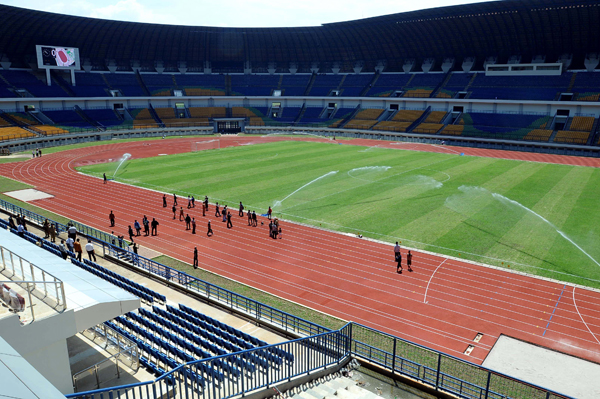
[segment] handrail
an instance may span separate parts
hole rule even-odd
[[[32,291],[36,289],[38,285],[43,285],[43,290],[45,297],[49,297],[48,285],[54,285],[56,303],[55,307],[59,308],[63,311],[67,309],[67,304],[63,281],[40,267],[28,261],[12,251],[5,247],[0,245],[0,255],[2,262],[2,268],[0,272],[5,275],[4,270],[13,272],[8,278],[16,277],[20,280],[11,280],[10,283],[21,284],[27,284],[27,290],[30,296]],[[33,321],[35,317],[33,306],[31,306],[32,316]],[[42,280],[36,280],[36,274],[41,276]],[[26,276],[27,265],[29,265],[28,271],[30,274]],[[12,270],[8,270],[8,265],[10,259],[10,265]],[[32,283],[33,287],[29,288]]]
[[[98,373],[99,366],[105,363],[111,362],[116,366],[117,378],[120,378],[119,367],[119,359],[123,354],[130,353],[133,358],[137,352],[137,346],[130,346],[90,366],[85,369],[78,372],[72,375],[73,386],[77,391],[77,382],[81,379],[80,376],[86,377],[86,376],[94,374],[95,376],[97,388],[99,388],[101,381],[99,380]],[[132,367],[127,367],[135,373],[138,370]],[[125,364],[122,360],[120,364]]]

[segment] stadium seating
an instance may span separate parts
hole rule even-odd
[[[570,125],[570,130],[575,131],[588,132],[592,131],[595,119],[594,117],[589,117],[575,116],[572,121]]]
[[[140,109],[128,110],[134,119],[133,122],[133,128],[155,128],[159,126],[156,122],[148,108],[144,108]]]
[[[0,141],[20,139],[31,137],[35,137],[36,135],[20,127],[10,126],[2,126],[0,129]]]
[[[111,126],[115,126],[124,124],[124,121],[118,118],[114,110],[110,109],[92,109],[88,110],[84,110],[84,113],[91,119],[98,122],[100,124],[107,127]]]
[[[173,91],[176,87],[176,85],[172,74],[140,74],[144,83],[152,96],[169,96],[173,95]]]
[[[443,124],[439,123],[428,123],[425,122],[421,123],[412,130],[412,132],[417,133],[431,134],[435,134],[439,132],[444,126]]]
[[[83,120],[78,113],[72,110],[58,110],[56,111],[43,111],[44,115],[51,119],[55,125],[65,127],[81,128],[88,129],[93,129],[95,126],[90,125],[87,121]]]
[[[272,90],[277,88],[280,80],[280,75],[231,75],[232,95],[257,96],[271,96]]]
[[[405,132],[412,123],[413,122],[407,122],[387,121],[382,121],[378,123],[373,127],[373,130],[390,131],[401,132]]]
[[[299,123],[302,124],[324,124],[328,123],[328,118],[320,118],[320,116],[324,110],[322,107],[307,107]]]
[[[557,143],[580,144],[586,144],[590,136],[590,132],[570,131],[564,131],[562,130],[557,132],[556,136],[554,138],[553,142]]]
[[[384,109],[365,109],[358,112],[344,127],[351,129],[362,129],[367,130],[371,128],[378,123],[377,119],[383,113]]]
[[[432,73],[428,74],[414,74],[413,78],[409,82],[404,89],[405,90],[404,97],[422,97],[426,98],[430,96],[434,89],[442,82],[446,75],[441,73]]]
[[[341,87],[341,96],[346,97],[358,97],[362,92],[369,84],[372,80],[375,74],[348,74],[345,78]]]
[[[190,107],[189,110],[190,116],[193,118],[221,118],[226,117],[226,107]]]
[[[532,136],[531,131],[539,129],[546,130],[551,119],[550,116],[529,115],[521,114],[504,114],[482,113],[464,113],[456,124],[446,126],[441,133],[445,135],[459,135],[471,137],[494,138],[502,139],[521,140],[529,134],[529,140]]]
[[[23,70],[0,70],[0,76],[18,89],[24,89],[36,97],[69,97],[65,91],[57,85],[47,86],[46,82],[37,78],[32,72]]]
[[[184,75],[173,75],[179,89],[184,89],[186,96],[222,96],[226,94],[224,75],[215,75],[193,74],[186,74]]]
[[[577,72],[573,86],[572,90],[576,95],[576,101],[599,101],[600,93],[600,73],[596,72]]]
[[[407,74],[386,74],[384,73],[379,76],[373,87],[371,87],[367,93],[367,96],[389,96],[398,90],[402,90],[406,85],[412,76],[413,75]]]
[[[21,112],[11,112],[6,114],[8,114],[8,115],[19,122],[24,125],[40,125],[39,121],[32,116],[27,113]]]
[[[314,80],[313,85],[309,93],[310,96],[328,96],[332,90],[337,89],[341,82],[343,75],[317,75]]]
[[[284,108],[283,108],[279,117],[274,119],[275,121],[279,122],[283,122],[290,123],[295,121],[295,120],[298,116],[302,108],[300,107],[286,107]]]
[[[559,93],[567,91],[573,74],[569,72],[558,76],[487,76],[483,73],[479,73],[474,80],[470,90],[471,94],[469,98],[478,99],[525,100],[548,101],[556,100]]]
[[[281,88],[283,92],[282,95],[287,96],[299,96],[303,95],[311,79],[311,75],[303,74],[305,75],[282,75]]]
[[[78,97],[109,97],[110,95],[108,91],[109,89],[103,77],[103,74],[97,73],[76,72],[75,75],[76,86],[70,86],[70,88]]]
[[[393,116],[392,121],[403,122],[414,122],[422,116],[425,111],[415,110],[400,110]]]
[[[437,124],[441,123],[444,118],[447,114],[447,112],[443,111],[432,111],[427,116],[424,121],[424,123],[437,123]]]
[[[104,75],[111,88],[120,90],[123,95],[127,97],[144,96],[146,95],[144,91],[138,82],[136,75],[132,73],[109,73]]]

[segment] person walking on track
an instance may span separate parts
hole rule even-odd
[[[192,207],[191,202],[191,198],[188,194],[188,202],[187,209],[190,209]]]
[[[194,248],[193,259],[193,265],[194,269],[197,269],[198,267],[198,252],[197,247]]]
[[[209,200],[207,196],[205,196],[204,203],[205,207],[208,212],[209,209]]]
[[[192,194],[191,200],[192,208],[195,208],[195,199],[193,195]]]
[[[149,236],[150,232],[149,222],[148,218],[144,214],[142,225],[143,223],[145,236]]]
[[[104,184],[108,183],[107,182],[107,178],[105,173],[103,173],[103,176]]]
[[[252,213],[249,209],[247,213],[248,225],[251,226],[253,225]]]
[[[115,216],[112,210],[111,210],[109,215],[110,227],[114,227],[115,225]]]
[[[272,217],[272,210],[270,206],[268,208],[267,217],[270,221]]]
[[[243,217],[244,205],[243,207],[242,201],[240,201],[239,208],[239,216],[242,217]]]
[[[180,207],[179,221],[183,221],[184,219],[184,214],[183,207]]]
[[[159,223],[154,217],[151,223],[152,235],[152,236],[156,236],[157,234],[157,227],[159,224]]]
[[[257,227],[257,217],[255,211],[253,211],[252,214],[252,220],[254,227]]]
[[[406,257],[407,268],[409,272],[411,272],[413,271],[411,267],[412,263],[412,254],[410,250],[409,250]]]
[[[177,197],[176,194],[173,194],[174,200],[174,206],[177,206],[178,205],[177,201]]]
[[[190,230],[191,226],[191,218],[188,213],[185,218],[186,228],[186,230]]]
[[[211,227],[211,222],[209,219],[208,224],[207,236],[209,236],[209,237],[213,235],[213,231]]]
[[[400,252],[400,247],[398,242],[397,241],[394,247],[394,253],[395,257],[394,255],[395,260],[397,260],[398,255]]]
[[[196,225],[195,218],[192,218],[191,224],[192,226],[192,234],[196,234]]]
[[[163,194],[163,207],[167,208],[165,207],[167,207],[167,203],[166,194]]]
[[[176,206],[174,205],[172,207],[173,217],[174,221],[176,218]]]
[[[395,259],[397,263],[397,273],[401,274],[403,269],[402,266],[402,257],[401,252],[399,252],[395,255]]]
[[[227,228],[232,228],[231,212],[228,212],[227,215]]]
[[[221,215],[219,208],[219,204],[218,201],[215,205],[216,209],[215,213],[215,217],[220,217]]]
[[[134,226],[134,227],[136,231],[136,236],[140,236],[141,234],[141,227],[140,223],[136,220],[135,219]]]

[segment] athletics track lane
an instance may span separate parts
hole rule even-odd
[[[600,293],[576,288],[577,309],[573,302],[572,287],[459,261],[417,252],[414,256],[414,273],[395,274],[395,264],[390,261],[391,246],[290,223],[284,222],[285,239],[276,242],[268,237],[265,226],[254,228],[247,226],[245,218],[239,218],[234,208],[234,230],[228,230],[213,217],[214,238],[205,237],[205,223],[197,207],[189,214],[198,218],[198,236],[193,236],[184,230],[183,222],[172,219],[170,208],[162,208],[160,193],[115,183],[104,185],[100,180],[75,173],[72,166],[117,159],[127,151],[136,158],[189,151],[194,138],[104,145],[59,153],[17,164],[5,164],[0,167],[1,174],[35,185],[37,189],[56,195],[54,199],[35,201],[37,205],[109,232],[107,214],[111,208],[117,216],[117,234],[126,234],[125,220],[131,223],[145,214],[160,221],[158,237],[139,237],[140,244],[187,262],[194,245],[199,247],[201,267],[344,319],[356,321],[462,358],[481,364],[500,333],[596,361],[600,361],[600,320],[597,312],[600,308]],[[221,138],[221,145],[238,145],[250,141],[274,141],[273,138]],[[469,344],[476,346],[470,357],[462,354]],[[479,331],[485,335],[477,345],[471,341]],[[432,151],[441,152],[446,148],[431,146]],[[422,150],[423,145],[409,144]]]

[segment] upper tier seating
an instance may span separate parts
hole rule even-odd
[[[18,89],[24,89],[36,97],[69,97],[69,95],[61,88],[57,85],[47,86],[46,82],[39,79],[30,71],[16,70],[1,70],[0,75],[7,81]]]
[[[382,109],[365,109],[360,111],[355,115],[353,119],[348,122],[344,127],[351,129],[362,129],[367,130],[377,124],[377,120],[384,110]]]
[[[390,74],[382,73],[378,78],[373,87],[367,92],[367,96],[390,96],[393,92],[398,90],[402,90],[406,85],[412,76],[411,74]]]
[[[347,75],[341,87],[341,96],[346,97],[356,97],[360,96],[361,92],[367,87],[373,78],[375,74],[351,74]]]
[[[257,96],[270,96],[273,90],[277,88],[280,80],[280,75],[231,75],[232,95]]]
[[[103,77],[104,74],[94,73],[76,72],[75,74],[76,86],[70,86],[70,88],[77,96],[84,97],[109,97],[108,87]]]
[[[328,96],[330,92],[338,87],[342,79],[342,75],[317,75],[314,82],[309,95],[312,96]]]
[[[175,80],[179,88],[184,89],[186,96],[222,96],[226,94],[225,83],[225,77],[222,75],[187,74],[186,74],[184,75],[174,75]]]
[[[572,121],[569,130],[575,131],[579,131],[592,132],[593,126],[595,121],[595,117],[589,117],[575,116]]]
[[[146,95],[144,91],[138,82],[135,74],[131,73],[109,73],[104,75],[110,86],[114,89],[120,90],[123,95],[127,97],[140,96],[144,96]]]
[[[547,101],[551,101],[556,100],[559,93],[566,91],[570,83],[573,74],[569,72],[558,76],[487,76],[482,73],[478,73],[470,89],[472,92],[469,98],[476,99],[528,100]]]
[[[425,98],[429,97],[435,88],[442,82],[446,75],[441,73],[432,73],[428,74],[415,74],[404,89],[405,89],[404,97],[421,97]]]
[[[415,110],[399,110],[394,116],[391,121],[406,122],[411,122],[411,123],[415,121],[421,117],[425,111]]]
[[[298,116],[301,110],[301,107],[287,107],[283,108],[281,113],[279,117],[275,119],[274,120],[278,122],[294,122],[295,120]]]
[[[159,127],[148,108],[144,108],[140,109],[134,109],[129,111],[133,118],[134,118],[133,123],[133,128],[154,128]]]
[[[281,88],[284,96],[299,96],[303,95],[309,83],[311,78],[311,74],[298,74],[296,75],[282,75]]]
[[[2,126],[0,129],[0,141],[18,139],[30,137],[35,137],[36,135],[22,128],[14,126]]]
[[[141,77],[152,96],[171,96],[173,93],[173,91],[176,87],[173,75],[169,74],[140,74]]]
[[[190,107],[188,110],[192,118],[219,118],[226,117],[226,107]]]
[[[417,133],[431,134],[435,134],[439,132],[443,127],[444,125],[440,123],[428,123],[422,122],[424,123],[421,123],[412,130],[412,132]]]

